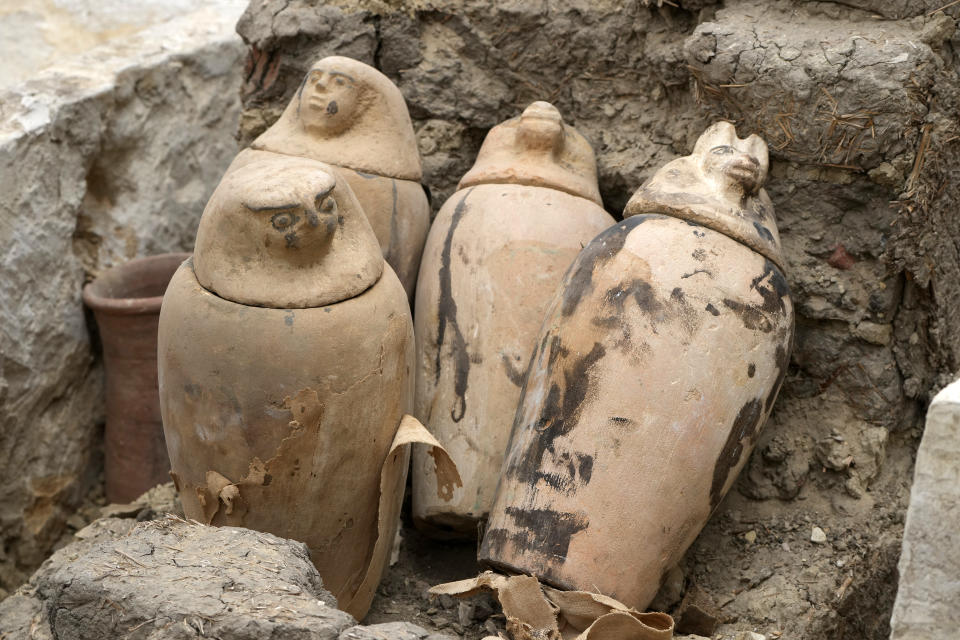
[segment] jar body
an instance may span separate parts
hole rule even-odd
[[[420,183],[410,180],[398,179],[360,172],[352,169],[337,167],[339,171],[354,192],[380,244],[385,261],[392,267],[406,290],[409,299],[413,299],[421,257],[430,226],[430,207],[425,191]]]
[[[414,451],[413,519],[425,532],[444,537],[475,537],[478,522],[487,516],[496,487],[524,375],[545,313],[564,273],[585,243],[616,222],[603,208],[589,200],[549,188],[512,184],[483,184],[456,192],[442,207],[431,229],[421,266],[416,302],[417,376],[416,414],[456,461],[464,484],[449,502],[437,496],[432,459],[424,450]]]
[[[571,266],[544,322],[520,399],[500,484],[479,556],[482,563],[508,571],[529,573],[559,588],[598,591],[643,611],[658,590],[662,575],[682,557],[741,470],[771,409],[787,369],[793,334],[793,306],[783,273],[771,261],[722,233],[671,216],[644,214],[631,217],[594,239]]]
[[[389,267],[372,287],[355,297],[320,308],[276,309],[243,305],[220,298],[199,285],[190,260],[176,273],[165,296],[160,318],[158,355],[161,406],[172,471],[187,517],[216,525],[242,526],[305,542],[326,586],[342,604],[349,601],[372,564],[382,570],[387,558],[374,558],[382,468],[402,415],[413,410],[413,334],[406,294]],[[349,612],[361,619],[370,604],[366,601],[353,604]],[[392,540],[398,523],[393,521],[391,530],[378,532]],[[402,486],[405,481],[405,475],[389,480]]]

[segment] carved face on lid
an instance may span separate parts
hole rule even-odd
[[[481,184],[519,184],[557,189],[601,204],[597,181],[595,156],[589,142],[571,126],[565,124],[559,111],[550,102],[538,101],[528,106],[519,117],[511,119],[491,129],[484,140],[473,168],[460,180],[459,189]]]
[[[734,126],[727,122],[717,122],[706,129],[697,142],[691,155],[673,160],[658,170],[631,198],[624,211],[625,216],[653,213],[667,214],[715,229],[751,247],[782,267],[783,263],[780,241],[771,201],[762,186],[767,177],[769,162],[767,144],[755,134],[743,139],[738,138]]]
[[[718,189],[734,192],[742,196],[755,196],[766,179],[769,163],[767,145],[758,136],[754,134],[745,139],[738,139],[734,126],[727,122],[718,122],[706,130],[697,141],[693,154],[699,157],[699,165],[706,179],[712,181]]]
[[[307,73],[299,94],[299,115],[305,129],[314,134],[319,135],[340,133],[355,122],[359,115],[359,111],[365,107],[361,94],[365,87],[347,72],[339,70],[337,65],[322,61]]]
[[[392,178],[419,181],[422,176],[419,152],[406,104],[398,88],[384,75],[369,65],[346,57],[333,56],[322,59],[314,64],[307,73],[299,89],[277,121],[250,145],[253,149],[304,157],[359,171]]]
[[[229,170],[208,203],[198,229],[194,261],[196,275],[202,286],[222,297],[243,304],[276,308],[319,307],[357,295],[376,282],[383,270],[382,252],[365,215],[348,185],[326,164],[300,158],[271,155],[269,161],[255,162]]]
[[[559,155],[564,141],[564,127],[562,117],[558,110],[549,102],[537,101],[528,106],[520,116],[516,136],[516,144],[521,150],[544,151]]]

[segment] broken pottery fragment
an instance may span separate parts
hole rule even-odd
[[[555,107],[547,102],[534,102],[519,116],[491,129],[472,168],[461,180],[458,191],[443,205],[431,229],[421,266],[416,301],[417,379],[416,414],[457,461],[464,483],[449,502],[436,494],[433,461],[425,451],[414,451],[413,516],[418,526],[437,535],[476,535],[477,522],[489,512],[520,391],[521,382],[546,310],[563,275],[583,245],[616,221],[601,206],[593,151],[586,139],[564,121]]]
[[[772,206],[762,187],[768,165],[766,144],[756,136],[738,140],[733,125],[718,122],[701,135],[692,155],[667,163],[633,196],[625,209],[626,220],[599,235],[585,247],[567,273],[545,321],[526,378],[496,499],[479,554],[482,563],[502,571],[528,573],[558,588],[598,591],[643,610],[657,592],[663,573],[681,558],[731,485],[750,454],[786,373],[793,336],[793,306],[782,268],[783,262]]]
[[[343,608],[358,618],[364,616],[384,568],[395,535],[409,456],[406,443],[431,438],[409,415],[413,400],[413,326],[405,293],[393,270],[385,264],[377,240],[346,180],[328,165],[306,158],[247,149],[236,158],[212,196],[201,218],[194,256],[177,270],[164,298],[160,316],[158,353],[161,408],[173,475],[187,517],[210,524],[242,526],[305,542],[325,584]]]
[[[412,125],[405,102],[398,88],[384,75],[372,67],[351,58],[334,56],[321,59],[311,67],[298,91],[276,123],[253,142],[252,149],[308,158],[334,165],[353,190],[375,233],[385,258],[397,274],[409,297],[413,296],[421,254],[430,224],[430,208],[426,194],[420,182],[422,175],[419,153]]]

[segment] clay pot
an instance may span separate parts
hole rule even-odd
[[[589,242],[570,268],[546,318],[527,375],[503,469],[503,476],[479,555],[481,562],[504,571],[529,573],[558,588],[598,591],[642,611],[657,592],[663,573],[682,557],[745,463],[770,412],[787,369],[793,334],[794,310],[782,268],[783,262],[772,206],[761,186],[767,171],[767,147],[756,135],[741,141],[730,124],[720,122],[703,133],[692,156],[675,160],[661,169],[627,204],[625,220]]]
[[[413,327],[405,291],[390,267],[385,265],[377,240],[347,182],[333,168],[313,160],[261,151],[245,151],[235,160],[213,195],[201,219],[194,258],[183,265],[172,280],[161,310],[159,350],[161,406],[174,477],[187,517],[216,525],[244,526],[305,542],[325,584],[343,608],[358,618],[365,615],[394,538],[406,472],[407,450],[391,448],[402,415],[411,411],[413,400]],[[382,518],[383,496],[390,496],[392,517]]]
[[[384,75],[372,67],[353,59],[335,56],[322,59],[312,66],[298,92],[274,125],[253,142],[250,148],[318,160],[335,166],[349,184],[364,210],[382,249],[383,255],[399,277],[412,299],[422,251],[430,224],[430,206],[421,183],[422,173],[418,147],[405,102],[398,88]]]
[[[157,327],[162,298],[173,273],[190,254],[178,253],[141,258],[106,270],[83,288],[83,302],[94,312],[102,342],[106,375],[105,479],[107,500],[117,503],[130,502],[152,487],[169,481],[169,462],[163,436],[157,381]]]
[[[436,495],[432,459],[424,452],[414,451],[413,520],[426,532],[444,536],[475,535],[478,521],[486,517],[491,505],[520,391],[521,381],[545,312],[564,273],[583,245],[616,221],[601,207],[593,152],[588,142],[573,128],[564,124],[555,106],[536,101],[517,117],[490,130],[473,168],[461,180],[458,191],[443,205],[431,229],[421,266],[416,302],[417,372],[416,414],[456,460],[464,485],[448,503]]]

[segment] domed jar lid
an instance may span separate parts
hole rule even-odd
[[[276,123],[254,141],[251,148],[308,158],[359,171],[397,179],[421,181],[422,173],[418,148],[406,104],[400,91],[385,75],[366,64],[346,57],[333,56],[322,59],[311,67],[297,92]]]
[[[691,221],[724,234],[750,247],[784,269],[781,244],[771,200],[762,187],[766,179],[769,165],[767,144],[755,134],[745,139],[738,138],[734,126],[727,122],[717,122],[709,127],[699,138],[691,155],[673,160],[657,171],[629,200],[624,211],[624,217],[641,214],[660,213]]]
[[[460,181],[458,188],[463,189],[475,185],[496,183],[517,184],[552,188],[590,200],[602,206],[598,185],[595,156],[589,142],[574,128],[566,124],[557,108],[548,102],[538,101],[528,106],[519,117],[508,120],[494,127],[488,132],[472,168]]]
[[[221,297],[245,305],[284,309],[319,307],[357,296],[378,281],[384,268],[382,251],[361,207],[346,182],[339,178],[332,167],[313,160],[276,154],[263,154],[263,159],[247,163],[235,162],[212,195],[201,217],[194,256],[195,273],[201,286]]]

